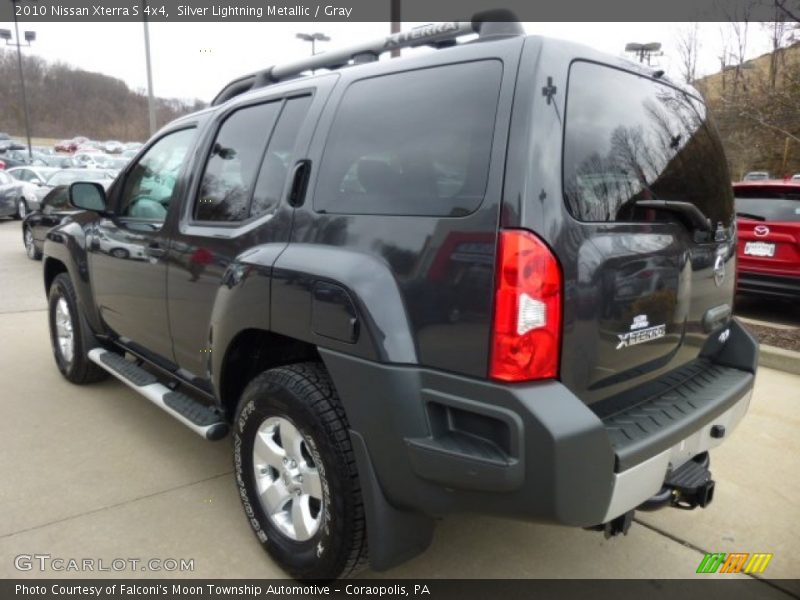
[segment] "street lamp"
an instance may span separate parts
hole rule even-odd
[[[147,17],[148,9],[147,0],[142,0],[142,6],[144,35],[144,39],[146,66],[148,101],[149,131],[151,136],[155,134],[156,130],[155,102],[154,98],[150,47],[149,30]]]
[[[330,41],[331,38],[323,33],[317,32],[312,34],[302,33],[297,33],[296,36],[300,40],[311,42],[312,56],[316,54],[316,50],[315,49],[317,41]]]
[[[11,0],[14,19],[15,35],[16,42],[12,42],[11,30],[4,29],[0,30],[0,39],[4,39],[7,45],[12,45],[17,47],[19,75],[20,77],[23,107],[29,159],[32,160],[32,153],[30,129],[30,122],[28,109],[27,98],[21,54],[21,48],[25,45],[30,46],[32,42],[36,39],[36,31],[24,31],[25,44],[21,44],[17,17],[17,13],[15,5],[19,0]]]
[[[661,48],[661,43],[656,42],[644,43],[646,44],[636,43],[628,43],[625,47],[625,51],[635,54],[639,58],[639,62],[642,63],[646,60],[648,65],[650,65],[650,60],[652,56],[660,56],[664,54],[660,52]]]

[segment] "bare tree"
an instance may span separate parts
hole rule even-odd
[[[677,41],[679,64],[681,75],[685,82],[690,84],[696,80],[697,61],[700,45],[698,30],[698,23],[694,23],[683,28],[679,31]]]

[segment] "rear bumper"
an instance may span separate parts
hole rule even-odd
[[[581,526],[601,524],[638,506],[660,490],[669,470],[725,441],[748,409],[757,361],[757,342],[734,320],[726,346],[698,361],[698,367],[683,379],[638,403],[636,408],[602,419],[558,381],[515,385],[503,385],[420,368],[382,365],[321,350],[346,410],[352,429],[364,442],[376,478],[387,501],[396,508],[435,517],[462,511]],[[724,428],[724,437],[712,437],[713,426]]]
[[[763,294],[787,298],[800,298],[800,276],[794,277],[768,274],[744,271],[740,268],[738,276],[737,292]]]

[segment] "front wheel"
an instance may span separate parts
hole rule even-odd
[[[24,219],[24,218],[28,213],[27,204],[24,199],[18,199],[17,204],[17,212],[14,218],[18,220]]]
[[[68,274],[60,273],[52,282],[49,293],[49,322],[52,347],[57,366],[65,378],[73,383],[80,384],[89,383],[102,380],[107,376],[106,372],[88,358],[88,352],[97,345],[93,335],[80,313],[74,288]]]
[[[25,227],[24,234],[24,243],[27,255],[29,259],[34,260],[42,260],[42,252],[36,247],[32,231],[30,227]]]
[[[236,480],[246,515],[259,541],[272,558],[292,576],[299,579],[328,580],[352,575],[366,565],[367,547],[364,509],[354,455],[348,432],[347,420],[330,378],[320,363],[302,363],[269,370],[256,377],[244,390],[234,423],[234,461]]]

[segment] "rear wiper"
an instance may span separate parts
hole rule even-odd
[[[684,217],[691,225],[694,230],[708,232],[713,232],[714,230],[712,222],[696,205],[688,202],[661,200],[643,200],[634,201],[635,206],[645,208],[649,208],[674,212]]]
[[[742,212],[736,212],[736,216],[758,221],[765,221],[766,219],[765,217],[758,215],[750,213]]]

